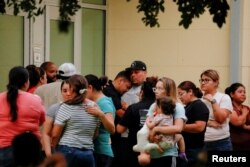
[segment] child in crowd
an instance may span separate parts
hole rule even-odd
[[[157,106],[153,117],[148,117],[146,121],[146,127],[144,124],[144,126],[137,134],[137,138],[138,144],[133,147],[133,150],[137,152],[141,152],[142,153],[138,156],[138,160],[141,165],[146,165],[150,163],[150,151],[153,150],[157,149],[158,151],[163,153],[166,149],[173,147],[176,142],[178,143],[180,155],[178,156],[182,159],[187,160],[185,153],[185,145],[183,137],[179,134],[173,135],[163,135],[161,134],[154,137],[155,138],[154,143],[149,143],[148,138],[148,134],[149,134],[151,129],[152,129],[156,126],[169,126],[173,125],[173,116],[175,109],[175,103],[171,98],[167,97],[158,98],[156,102]]]
[[[42,146],[40,142],[40,139],[33,133],[29,131],[26,131],[15,136],[12,141],[12,147],[13,151],[12,152],[13,156],[14,166],[19,167],[34,167],[38,165],[42,162]],[[1,167],[1,163],[0,165]]]

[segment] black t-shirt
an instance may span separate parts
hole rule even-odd
[[[199,99],[192,102],[185,106],[185,108],[187,120],[186,124],[191,124],[195,122],[196,121],[203,121],[207,122],[208,120],[209,114],[209,110],[205,104],[200,100]],[[182,132],[183,138],[184,136],[185,144],[186,148],[199,148],[203,147],[204,143],[204,136],[206,129],[206,127],[202,132],[196,133]]]
[[[123,96],[117,91],[112,83],[111,79],[108,83],[108,84],[103,90],[104,95],[105,95],[112,98],[113,103],[117,111],[118,110],[122,108],[121,100],[121,96]],[[112,148],[114,152],[114,154],[118,154],[117,151],[117,149],[119,149],[120,142],[121,138],[121,134],[120,134],[117,132],[115,132],[115,133],[111,135],[112,147]],[[114,120],[115,126],[120,122],[121,118],[120,118],[116,115]]]
[[[142,109],[148,109],[155,100],[153,99],[145,99],[137,103],[130,105],[127,109],[123,117],[119,123],[121,125],[128,128],[129,130],[128,138],[129,144],[132,150],[132,146],[136,144],[137,142],[137,137],[136,139],[137,133],[141,128],[140,121],[140,117],[139,110]]]
[[[122,109],[121,97],[122,95],[117,91],[112,83],[112,81],[109,81],[107,86],[103,89],[103,93],[107,96],[112,98],[113,103],[116,109],[117,110]],[[120,119],[116,114],[115,119],[115,125],[117,125],[120,120]]]
[[[117,110],[122,108],[121,100],[121,96],[123,96],[117,91],[112,83],[112,81],[109,81],[107,86],[103,89],[103,92],[106,96],[111,97],[113,102],[116,109]]]

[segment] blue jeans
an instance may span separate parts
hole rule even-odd
[[[87,149],[82,149],[73,147],[69,147],[64,145],[58,145],[56,149],[57,152],[59,152],[63,153],[66,159],[68,167],[95,167],[95,162],[93,152],[93,150]]]
[[[0,167],[11,167],[13,164],[13,158],[12,151],[12,147],[3,147],[5,148],[0,148]]]
[[[207,142],[205,142],[205,150],[208,151],[231,151],[233,150],[232,147],[231,139],[229,137],[227,138],[215,141]]]

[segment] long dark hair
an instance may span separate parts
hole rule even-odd
[[[91,86],[97,91],[101,91],[104,86],[105,86],[107,82],[107,78],[103,76],[100,78],[99,78],[96,76],[92,74],[87,74],[89,75],[85,75],[85,79],[86,78],[89,85],[93,85]]]
[[[29,88],[31,88],[35,86],[39,83],[40,79],[40,72],[39,67],[38,67],[34,65],[30,65],[26,66],[27,71],[28,69],[29,75],[29,79],[30,83]]]
[[[142,83],[141,91],[143,92],[143,96],[142,99],[155,99],[155,94],[153,90],[154,86],[155,87],[158,80],[158,77],[153,76],[151,77],[147,77],[143,84]]]
[[[225,93],[229,95],[231,97],[230,93],[231,95],[231,93],[235,93],[236,90],[240,87],[246,88],[245,87],[242,83],[234,83],[232,84],[228,87],[225,89]]]
[[[16,66],[11,69],[9,73],[9,82],[7,86],[7,102],[9,103],[10,109],[11,121],[14,122],[16,121],[18,116],[17,112],[18,110],[17,101],[18,93],[18,89],[21,89],[29,79],[29,75],[28,70],[21,66]]]
[[[192,90],[195,97],[200,98],[204,95],[203,94],[199,88],[197,87],[196,86],[193,82],[189,81],[185,81],[181,82],[178,86],[178,88],[187,92],[190,90]]]
[[[71,90],[72,88],[72,91],[76,93],[76,96],[74,98],[67,101],[65,103],[70,105],[74,105],[83,103],[83,102],[86,97],[86,93],[88,85],[86,78],[81,75],[76,74],[76,75],[71,76],[67,81],[70,87]]]

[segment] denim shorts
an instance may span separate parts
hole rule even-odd
[[[230,137],[223,139],[214,141],[206,142],[205,143],[205,150],[208,151],[231,151],[233,150],[231,141]]]

